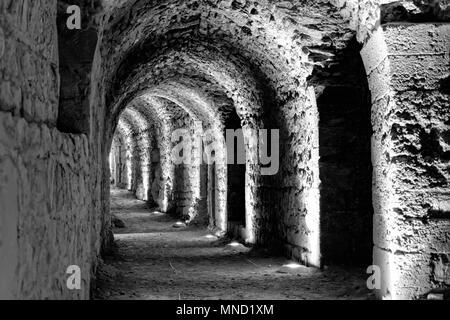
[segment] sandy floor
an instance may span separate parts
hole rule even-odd
[[[323,299],[366,299],[370,297],[365,285],[366,275],[363,270],[345,270],[337,268],[329,268],[324,271],[303,267],[293,269],[284,266],[290,262],[282,257],[270,255],[264,252],[253,252],[243,245],[231,246],[227,240],[211,237],[208,231],[192,227],[174,228],[174,220],[160,213],[149,210],[144,202],[135,199],[129,192],[121,190],[113,190],[111,196],[111,211],[126,224],[124,229],[114,229],[117,247],[105,260],[99,269],[95,299]]]

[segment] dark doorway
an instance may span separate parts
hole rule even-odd
[[[321,251],[323,264],[366,266],[370,265],[372,260],[372,230],[373,226],[371,142],[372,129],[371,122],[371,103],[365,70],[359,52],[360,48],[356,41],[352,41],[348,46],[337,58],[336,63],[326,71],[316,73],[317,89],[317,101],[320,118],[319,126],[321,197],[320,205],[321,215]]]
[[[234,145],[233,154],[234,159],[233,163],[227,163],[227,204],[228,222],[234,225],[245,227],[245,184],[246,164],[239,161],[238,152],[239,148],[244,146],[238,144],[243,144],[243,137],[240,119],[235,110],[233,109],[225,123],[225,128],[235,130],[234,143],[227,141],[227,147]]]

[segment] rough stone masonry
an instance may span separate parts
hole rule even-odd
[[[329,265],[360,266],[379,265],[381,272],[381,287],[375,291],[379,299],[417,299],[437,290],[448,290],[450,279],[450,6],[449,0],[307,0],[303,1],[189,0],[0,0],[0,298],[33,299],[89,299],[101,256],[113,244],[109,197],[110,184],[127,189],[162,212],[179,217],[186,223],[207,226],[218,235],[233,235],[256,247],[276,246],[288,258],[319,268]],[[223,137],[226,129],[242,129],[247,163],[242,168],[202,163],[201,157],[215,140],[205,136],[203,144],[192,150],[194,161],[189,165],[173,164],[171,133],[178,128],[188,129],[193,139],[213,130],[215,137]],[[280,167],[277,175],[261,175],[264,166],[258,163],[258,138],[250,133],[262,128],[280,130]],[[75,264],[82,270],[82,290],[68,290],[66,269]],[[66,29],[67,7],[73,5],[81,7],[81,30]]]

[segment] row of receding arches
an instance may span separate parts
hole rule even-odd
[[[137,1],[117,1],[104,4],[105,13],[100,28],[97,49],[92,61],[89,124],[91,142],[100,146],[100,153],[92,155],[101,165],[102,196],[107,202],[110,183],[129,189],[164,212],[173,212],[189,221],[204,222],[219,231],[240,234],[247,242],[262,245],[279,245],[291,256],[312,265],[327,263],[368,263],[371,259],[371,221],[370,108],[366,77],[349,23],[340,13],[338,8],[311,3],[297,4],[242,1],[190,1],[155,2]],[[207,139],[198,145],[195,138],[211,131],[216,139],[225,135],[224,130],[242,128],[246,163],[242,166],[206,164],[201,160],[212,142]],[[266,167],[260,163],[260,129],[279,129],[279,166],[276,174],[264,175]],[[187,129],[193,139],[193,164],[174,164],[172,152],[177,143],[172,138],[173,131],[180,128]],[[102,235],[105,240],[109,227],[107,205],[103,204],[105,215]],[[224,152],[224,146],[218,146],[217,151]],[[71,124],[67,119],[59,123]]]
[[[131,140],[120,148],[127,148],[126,159],[121,160],[128,172],[126,185],[140,198],[151,202],[165,212],[172,212],[190,222],[202,222],[220,232],[240,236],[250,243],[265,245],[289,243],[288,252],[313,265],[319,265],[320,255],[328,263],[369,263],[371,254],[371,223],[370,100],[358,48],[354,46],[344,55],[334,68],[339,75],[334,78],[315,73],[309,89],[302,94],[300,99],[287,102],[281,101],[263,90],[258,90],[257,79],[252,80],[254,88],[245,101],[245,91],[232,96],[222,86],[236,77],[226,76],[227,69],[220,70],[224,63],[215,66],[212,73],[220,74],[222,78],[205,79],[198,71],[204,69],[205,59],[194,59],[195,47],[184,62],[200,61],[194,68],[186,72],[171,61],[165,64],[167,73],[157,77],[150,68],[133,77],[133,81],[151,81],[157,84],[142,92],[122,109],[116,132],[119,141]],[[176,145],[171,138],[174,129],[188,129],[192,137],[202,136],[206,130],[214,128],[216,137],[225,137],[225,129],[237,129],[243,127],[247,165],[221,165],[201,163],[206,146],[201,145],[196,162],[191,165],[174,165],[171,151]],[[280,169],[275,175],[262,175],[259,154],[258,137],[250,128],[278,129],[281,133],[279,152]],[[319,115],[307,107],[318,103]],[[326,78],[327,84],[313,89],[315,82],[319,83]],[[290,144],[284,143],[296,134],[300,135]],[[298,103],[304,104],[305,110],[300,112]],[[171,71],[188,73],[175,76]],[[217,57],[217,53],[202,54]],[[146,137],[151,131],[156,136]],[[249,105],[254,108],[248,113]]]

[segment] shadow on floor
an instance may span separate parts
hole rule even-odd
[[[365,285],[366,274],[363,270],[353,269],[331,268],[324,271],[300,266],[293,269],[285,267],[290,262],[280,256],[275,256],[263,250],[254,251],[240,244],[230,245],[228,239],[219,239],[211,235],[207,230],[196,227],[173,228],[175,220],[158,212],[149,210],[143,202],[135,199],[128,191],[114,190],[111,195],[111,209],[125,224],[125,228],[115,230],[115,248],[106,256],[98,271],[94,299],[234,299],[368,299],[370,295]]]

